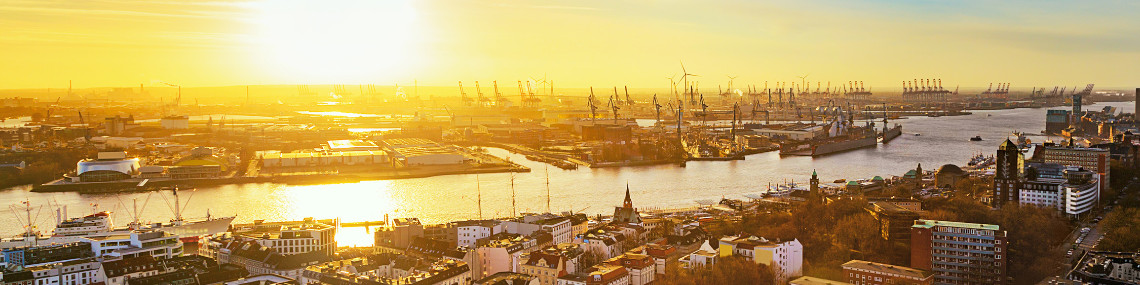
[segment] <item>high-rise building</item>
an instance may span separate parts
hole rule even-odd
[[[1020,150],[1016,144],[1008,139],[999,146],[996,156],[994,184],[994,190],[991,202],[991,206],[996,207],[1000,207],[1008,202],[1017,202],[1020,196],[1020,181],[1024,167],[1024,155]]]
[[[1008,251],[1006,250],[1008,242],[1006,232],[996,225],[928,220],[917,220],[911,230],[911,268],[934,272],[934,284],[1006,284]]]
[[[1097,174],[1077,167],[1048,163],[1032,163],[1026,169],[1026,174],[1020,185],[1020,204],[1024,205],[1028,204],[1037,206],[1057,209],[1060,213],[1074,217],[1089,212],[1095,207],[1100,195],[1100,189]]]
[[[1067,147],[1053,146],[1046,146],[1042,152],[1043,157],[1041,161],[1047,163],[1054,163],[1066,166],[1076,167],[1080,167],[1093,172],[1099,175],[1100,189],[1106,189],[1109,187],[1110,178],[1108,174],[1110,167],[1110,153],[1107,149],[1097,148]]]
[[[1079,128],[1079,121],[1083,114],[1082,110],[1082,93],[1077,92],[1072,95],[1072,112],[1071,114],[1072,118],[1070,121],[1071,126]]]

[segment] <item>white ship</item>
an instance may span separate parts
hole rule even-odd
[[[136,219],[128,224],[127,229],[154,229],[178,235],[183,242],[197,242],[201,236],[211,235],[221,233],[228,231],[230,225],[237,216],[219,217],[214,217],[210,215],[209,210],[207,210],[206,217],[202,219],[183,219],[182,212],[181,201],[178,196],[179,189],[176,187],[169,189],[172,191],[174,200],[174,208],[173,210],[175,218],[166,223],[140,223],[137,218],[138,215],[137,201],[134,215]]]
[[[148,223],[140,222],[138,218],[139,208],[135,200],[134,220],[125,227],[121,228],[115,228],[111,216],[111,212],[105,211],[99,211],[86,216],[74,218],[67,218],[67,210],[65,206],[57,210],[57,223],[56,227],[50,236],[41,234],[33,229],[32,223],[25,221],[27,231],[14,238],[0,240],[0,249],[31,244],[46,244],[75,242],[87,237],[104,236],[131,232],[137,230],[158,230],[179,236],[183,242],[197,242],[201,236],[212,235],[228,231],[235,216],[221,217],[213,217],[207,210],[207,216],[202,219],[184,219],[181,214],[181,202],[178,198],[177,189],[174,189],[175,206],[174,210],[175,218],[166,223]],[[28,212],[27,220],[31,219],[30,213],[33,208],[28,201],[22,201],[23,207],[18,208]]]

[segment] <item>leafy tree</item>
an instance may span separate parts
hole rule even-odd
[[[674,268],[667,269],[666,276],[658,281],[665,285],[711,285],[744,284],[770,285],[775,283],[775,277],[769,267],[743,258],[734,256],[719,259],[716,264],[704,268],[684,269],[673,264]]]
[[[1098,244],[1097,249],[1100,250],[1130,252],[1140,251],[1140,235],[1135,234],[1135,227],[1140,225],[1140,208],[1124,208],[1113,211],[1106,216],[1101,225],[1104,232],[1104,239]]]
[[[598,264],[605,260],[605,256],[600,250],[596,249],[589,249],[584,251],[582,255],[579,259],[579,263],[578,268],[588,268]]]

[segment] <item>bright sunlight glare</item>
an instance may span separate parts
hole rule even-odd
[[[297,1],[269,1],[260,3],[257,7],[259,15],[256,21],[261,56],[267,61],[265,66],[279,80],[299,82],[328,82],[351,83],[377,82],[407,73],[417,56],[411,47],[417,36],[415,9],[410,1],[396,0]]]

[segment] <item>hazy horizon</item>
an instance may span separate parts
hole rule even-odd
[[[941,78],[946,89],[958,85],[984,88],[990,82],[1011,82],[1015,89],[1061,85],[1137,86],[1140,82],[1127,71],[1140,63],[1140,19],[1127,12],[1138,10],[1140,3],[1124,1],[1060,2],[1015,1],[895,2],[814,1],[798,3],[756,3],[745,1],[512,1],[238,1],[158,2],[127,0],[83,1],[8,1],[0,6],[0,25],[7,36],[0,38],[0,61],[5,63],[0,89],[65,88],[71,79],[75,88],[176,84],[190,87],[316,84],[360,84],[450,86],[457,82],[520,80],[545,77],[559,86],[578,88],[627,85],[668,89],[669,78],[681,74],[680,60],[706,91],[728,83],[728,76],[737,76],[737,86],[784,82],[819,81],[861,81],[877,90],[898,90],[903,80]]]

